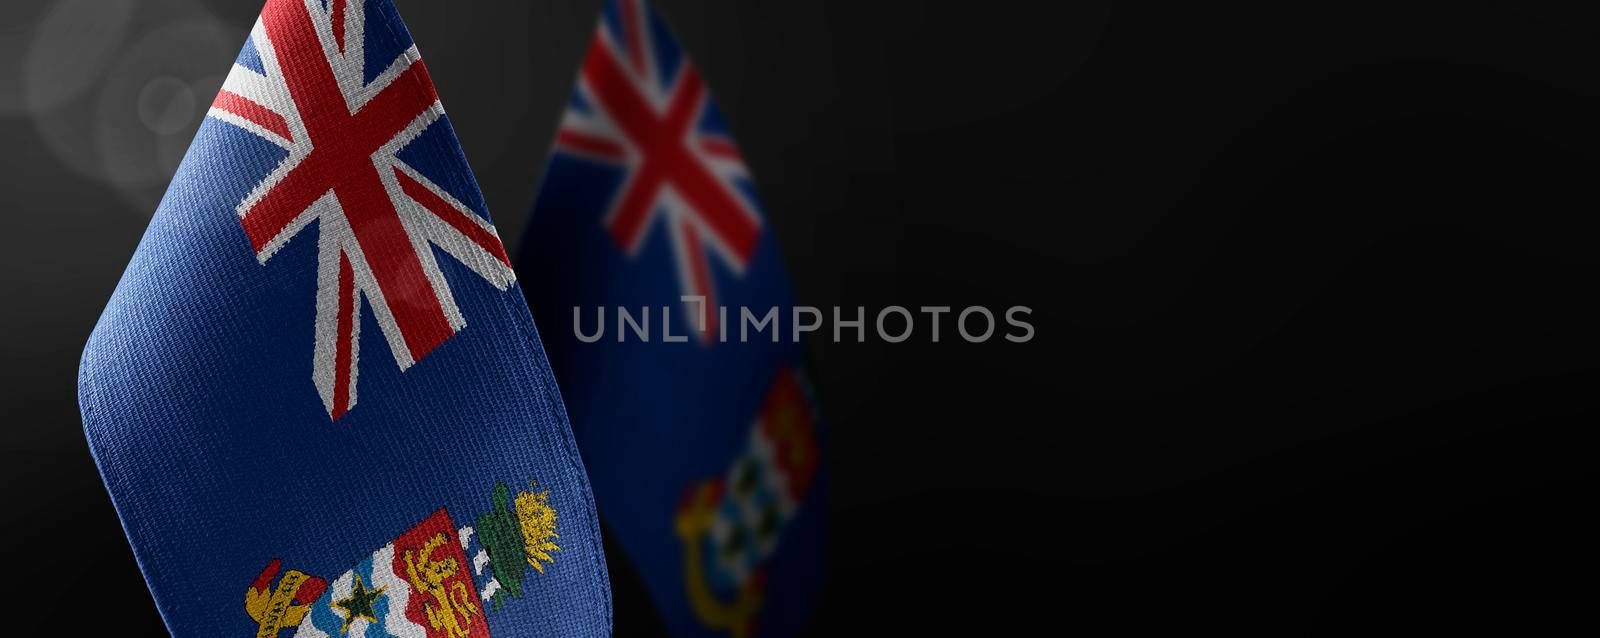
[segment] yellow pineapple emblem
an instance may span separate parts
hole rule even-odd
[[[549,489],[541,492],[519,492],[514,501],[515,514],[519,524],[527,563],[543,574],[544,570],[543,563],[555,561],[549,552],[559,551],[560,547],[552,541],[559,537],[556,533],[557,512],[549,505]]]

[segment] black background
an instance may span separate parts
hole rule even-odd
[[[659,2],[720,99],[760,186],[802,303],[818,306],[1032,306],[1036,340],[969,344],[957,340],[812,344],[828,433],[832,528],[828,581],[812,634],[929,632],[1142,634],[1199,629],[1266,635],[1410,635],[1472,629],[1531,634],[1593,624],[1596,559],[1594,389],[1600,380],[1595,329],[1596,170],[1600,162],[1600,10],[1549,2],[1181,4],[666,1]],[[128,636],[163,632],[83,442],[75,401],[76,358],[194,127],[260,5],[255,2],[156,0],[132,3],[118,38],[82,29],[51,50],[50,12],[102,13],[115,2],[8,2],[0,17],[0,299],[4,314],[3,527],[9,627],[70,627],[95,617]],[[512,251],[598,3],[399,1]],[[618,635],[653,635],[653,620],[636,582],[614,567]],[[116,39],[99,59],[58,59],[39,51],[95,49],[70,40]],[[167,74],[189,84],[199,109],[160,89]]]

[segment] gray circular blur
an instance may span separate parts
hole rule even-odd
[[[216,20],[205,16],[166,26],[153,31],[123,53],[105,81],[94,117],[94,144],[106,179],[133,204],[152,213],[204,115],[204,111],[221,86],[227,68],[244,40],[245,32],[228,27]]]
[[[126,36],[135,8],[135,0],[65,0],[55,4],[36,26],[35,35],[22,61],[23,101],[28,111],[37,114],[56,108],[89,89],[100,76]]]
[[[163,76],[149,80],[140,91],[137,100],[137,112],[139,119],[149,131],[162,136],[171,135],[181,131],[195,114],[200,102],[190,84],[178,78]]]
[[[114,188],[132,207],[146,214],[152,212],[244,38],[244,28],[225,25],[193,0],[70,0],[54,6],[36,25],[23,73],[24,107],[33,121],[42,148],[72,170]]]

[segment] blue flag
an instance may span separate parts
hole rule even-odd
[[[803,627],[820,581],[823,530],[818,418],[803,374],[801,349],[787,330],[792,296],[775,242],[763,218],[749,173],[704,81],[652,6],[640,0],[609,0],[587,53],[530,220],[519,264],[538,323],[545,328],[552,364],[563,387],[604,520],[644,580],[672,633],[681,636],[785,636]]]
[[[268,0],[90,339],[81,363],[80,398],[87,439],[163,618],[176,636],[504,638],[514,636],[605,636],[611,630],[609,589],[592,497],[560,397],[514,273],[416,48],[389,0]]]

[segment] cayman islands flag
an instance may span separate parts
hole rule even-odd
[[[414,43],[389,0],[268,0],[84,351],[79,395],[87,439],[161,614],[176,636],[483,638],[521,636],[606,636],[610,630],[610,592],[591,493],[557,388],[505,252]]]
[[[802,351],[787,332],[792,296],[773,235],[767,229],[749,173],[704,80],[670,33],[661,15],[643,0],[607,0],[562,122],[519,257],[526,293],[545,332],[552,363],[565,394],[603,518],[652,594],[666,623],[676,636],[781,636],[794,634],[804,625],[820,581],[823,530],[818,418],[802,368]],[[774,310],[783,323],[750,333],[743,310],[761,320]]]

